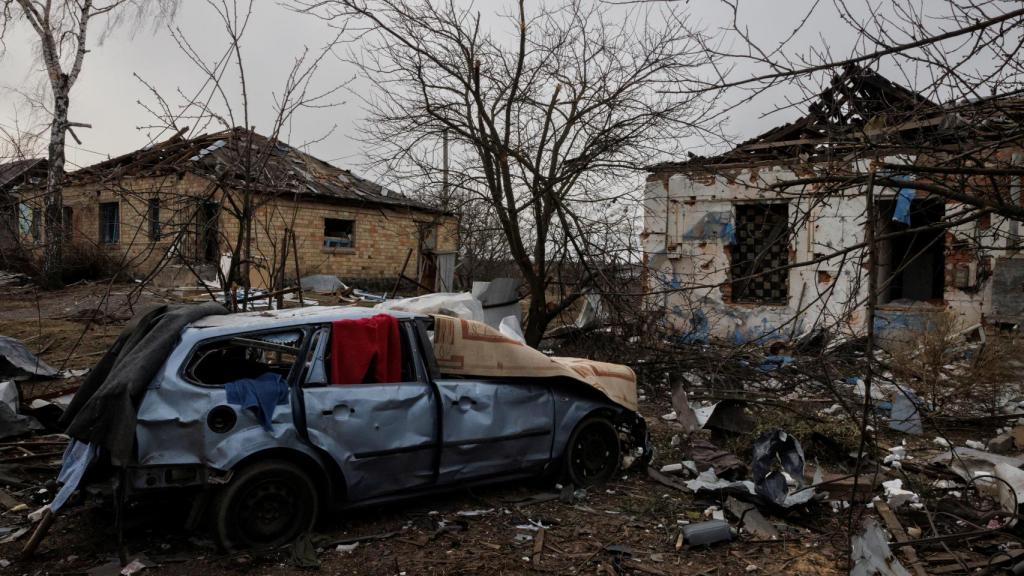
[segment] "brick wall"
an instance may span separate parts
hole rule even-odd
[[[418,268],[421,231],[424,227],[437,227],[437,251],[455,251],[457,247],[457,223],[454,217],[403,209],[349,206],[338,203],[264,196],[258,198],[252,229],[250,276],[253,286],[268,286],[271,268],[280,265],[286,229],[295,230],[299,270],[302,275],[317,273],[334,274],[349,282],[365,280],[393,280],[400,271],[408,253],[412,249],[405,275],[414,277]],[[184,256],[201,261],[205,248],[196,239],[203,212],[199,207],[205,198],[226,206],[239,199],[236,192],[214,192],[210,180],[186,173],[179,175],[122,179],[115,184],[88,184],[64,188],[64,203],[71,211],[71,242],[98,248],[140,277],[146,275],[171,253],[176,263]],[[352,220],[354,224],[354,242],[352,248],[328,248],[324,246],[324,218]],[[219,213],[216,254],[228,254],[237,244],[239,221],[228,207]],[[100,220],[100,203],[117,202],[120,222],[119,240],[114,243],[101,243]],[[150,237],[150,199],[158,199],[160,208],[160,237]],[[34,210],[42,210],[42,191],[23,191],[20,201]],[[32,238],[30,221],[22,227],[22,239],[26,246],[41,246],[44,236],[37,242]],[[289,247],[286,269],[287,278],[295,276],[295,259]]]

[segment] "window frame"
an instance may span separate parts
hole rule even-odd
[[[356,220],[348,218],[333,218],[324,216],[323,221],[323,248],[328,249],[354,249],[356,246]],[[329,240],[343,240],[343,237],[337,236],[332,236],[327,234],[328,228],[328,221],[343,222],[347,222],[350,228],[348,245],[334,244],[336,245],[328,244]]]
[[[153,197],[148,200],[147,205],[147,214],[148,234],[149,240],[155,242],[160,240],[162,236],[162,228],[160,219],[161,205],[159,197]]]
[[[733,227],[735,238],[729,257],[729,283],[730,287],[729,302],[734,304],[768,306],[787,306],[791,295],[790,290],[789,267],[767,273],[768,277],[777,274],[784,285],[784,293],[781,298],[759,297],[751,294],[751,283],[757,280],[766,281],[764,275],[757,278],[749,278],[745,280],[737,280],[737,268],[748,268],[740,277],[757,274],[762,266],[771,269],[776,267],[762,262],[736,262],[741,241],[740,213],[740,209],[760,208],[766,215],[781,208],[783,221],[782,234],[775,238],[762,236],[763,248],[757,252],[764,252],[776,242],[783,242],[787,266],[791,265],[789,253],[791,238],[789,233],[790,217],[790,204],[786,202],[737,202],[733,204]]]
[[[215,384],[200,382],[192,377],[190,366],[197,360],[196,356],[200,349],[218,342],[234,340],[239,338],[287,332],[299,332],[301,336],[299,344],[294,352],[296,359],[285,378],[290,387],[293,379],[296,375],[296,368],[304,368],[303,354],[310,337],[310,327],[306,325],[297,325],[225,334],[196,341],[191,348],[185,358],[178,367],[175,375],[183,382],[190,385],[208,389],[223,389],[226,383]],[[266,343],[270,349],[274,343]],[[289,350],[284,352],[293,353]]]
[[[107,245],[115,245],[120,243],[120,201],[111,201],[109,202],[100,202],[98,212],[99,234],[99,243]],[[104,210],[110,210],[112,206],[114,214],[113,224],[110,228],[112,235],[108,239],[107,234],[108,224],[105,220]]]

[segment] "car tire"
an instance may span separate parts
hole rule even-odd
[[[565,479],[578,487],[584,487],[603,484],[612,479],[618,470],[621,463],[621,448],[617,430],[610,420],[599,417],[589,417],[580,422],[573,431],[566,446],[564,459]]]
[[[290,462],[282,460],[264,460],[245,467],[238,471],[217,497],[213,512],[214,527],[220,544],[227,550],[246,548],[264,548],[275,547],[289,542],[312,528],[318,507],[318,494],[314,482],[303,469]]]

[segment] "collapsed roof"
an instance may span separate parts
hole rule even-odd
[[[779,126],[740,144],[728,152],[711,158],[692,155],[689,161],[668,162],[649,167],[652,172],[716,168],[732,165],[759,164],[799,160],[809,162],[833,160],[860,152],[883,149],[894,152],[924,145],[952,148],[961,143],[1001,140],[1013,132],[1019,133],[1024,114],[1024,98],[995,97],[940,105],[917,93],[896,84],[870,69],[849,63],[808,107],[807,113],[797,120]]]
[[[183,130],[166,140],[79,170],[69,175],[72,183],[99,182],[111,183],[125,177],[144,177],[189,172],[215,180],[226,186],[238,189],[244,187],[263,194],[282,195],[329,201],[408,209],[427,212],[440,212],[436,208],[407,197],[348,171],[327,163],[278,140],[261,135],[251,130],[237,128],[186,138]]]
[[[40,158],[25,159],[17,160],[11,162],[0,164],[0,190],[6,189],[9,185],[13,186],[19,184],[21,178],[37,176],[45,176],[45,171],[47,164],[47,160]]]

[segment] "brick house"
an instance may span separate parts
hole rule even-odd
[[[871,172],[876,238],[877,303],[874,327],[879,337],[901,340],[930,327],[940,314],[964,329],[977,324],[1024,323],[1024,243],[1019,220],[1005,214],[1024,214],[1020,170],[1024,153],[1018,127],[1024,115],[1024,99],[998,98],[939,105],[864,68],[848,67],[809,107],[805,116],[771,130],[720,155],[651,166],[645,190],[643,242],[647,308],[664,312],[664,327],[684,341],[720,340],[769,344],[811,334],[823,327],[842,333],[863,333],[868,290],[866,269],[867,175]],[[929,182],[952,192],[944,196],[927,192]],[[957,193],[976,197],[977,205],[953,200]],[[982,210],[982,205],[1003,207],[1002,216]]]
[[[420,283],[424,289],[450,290],[457,246],[457,223],[454,217],[304,153],[284,143],[241,128],[187,138],[181,132],[166,141],[69,173],[63,195],[67,245],[97,249],[139,278],[149,278],[165,284],[184,285],[200,276],[209,279],[226,268],[235,252],[253,287],[276,287],[298,275],[333,274],[355,287],[390,287],[400,273]],[[37,190],[20,188],[20,217],[30,219],[42,209]],[[22,237],[28,246],[46,241],[39,233]]]

